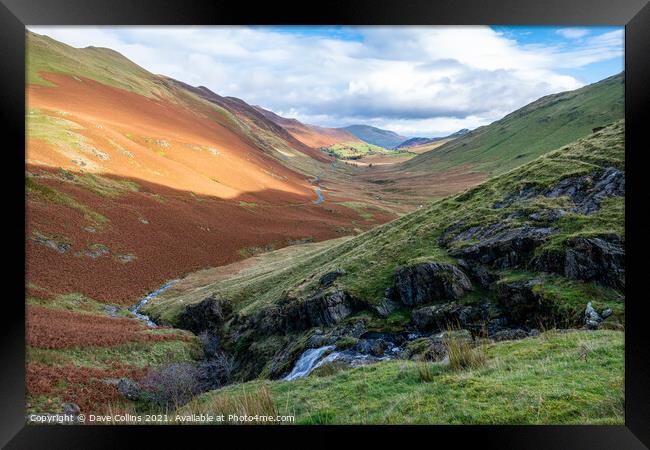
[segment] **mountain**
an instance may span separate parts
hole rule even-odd
[[[81,293],[96,300],[128,304],[171,277],[203,267],[226,264],[265,249],[279,248],[298,241],[330,239],[346,233],[356,233],[395,216],[384,209],[373,214],[373,221],[364,220],[346,201],[367,201],[368,208],[375,201],[348,180],[344,167],[334,172],[330,166],[332,158],[298,140],[289,132],[240,99],[221,96],[204,87],[196,87],[146,71],[113,50],[93,47],[78,49],[28,31],[27,36],[27,143],[26,154],[29,222],[27,245],[27,267],[31,282],[42,290],[57,294]],[[313,202],[318,200],[313,178],[328,172],[321,189],[327,199],[327,209]]]
[[[145,311],[158,321],[189,327],[196,333],[217,328],[222,348],[235,359],[237,381],[256,380],[207,393],[183,409],[188,412],[229,401],[239,392],[274,399],[307,423],[314,420],[314,400],[327,414],[327,423],[382,422],[388,417],[407,422],[427,422],[431,413],[447,423],[458,410],[472,423],[494,421],[493,415],[484,415],[486,401],[498,404],[504,398],[522,406],[534,398],[522,399],[522,391],[555,398],[559,388],[572,396],[574,379],[597,396],[572,397],[565,404],[540,402],[532,416],[498,408],[500,421],[537,422],[536,415],[572,418],[577,404],[618,404],[607,419],[622,424],[623,366],[623,329],[625,321],[625,170],[624,121],[619,121],[463,192],[441,200],[355,237],[283,249],[243,265],[187,275],[182,285],[146,305]],[[463,402],[422,403],[422,388],[435,397],[440,390]],[[370,416],[359,419],[355,404],[367,402],[378,405]],[[224,315],[199,324],[199,311],[222,311]],[[593,349],[588,358],[575,356],[580,342]],[[303,376],[311,371],[314,375],[298,380],[287,390],[286,376]],[[530,367],[545,371],[547,378],[531,375]],[[367,386],[373,386],[372,393],[356,397]],[[394,401],[399,401],[402,414],[395,416]],[[555,328],[574,330],[560,334]]]
[[[344,143],[358,143],[362,141],[352,134],[342,129],[321,127],[313,125],[304,124],[297,120],[285,118],[278,115],[259,106],[254,107],[267,118],[287,130],[293,137],[309,147],[314,148],[328,147],[332,145]]]
[[[506,171],[531,160],[554,148],[567,144],[579,138],[589,135],[593,129],[607,124],[624,117],[624,75],[622,73],[576,90],[545,96],[507,115],[503,118],[489,125],[478,128],[437,148],[435,152],[424,153],[405,163],[402,169],[426,172],[441,172],[460,167],[492,175]]]
[[[465,135],[471,131],[468,129],[463,129],[444,137],[427,138],[419,137],[414,137],[406,140],[401,143],[393,148],[400,149],[421,146],[437,142],[443,140],[448,140],[456,138]]]
[[[408,139],[408,138],[391,131],[378,128],[366,125],[350,125],[352,126],[343,127],[342,129],[355,136],[362,141],[388,149],[391,149]]]

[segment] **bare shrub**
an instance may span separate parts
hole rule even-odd
[[[223,352],[218,352],[211,358],[202,362],[198,367],[198,375],[201,382],[201,386],[202,390],[210,390],[218,388],[228,384],[231,380],[236,367],[234,357]]]
[[[145,400],[158,406],[168,408],[175,408],[186,403],[194,396],[202,391],[201,381],[200,380],[201,372],[197,367],[192,364],[186,363],[171,363],[151,372],[141,381],[141,386],[142,390],[141,397]]]

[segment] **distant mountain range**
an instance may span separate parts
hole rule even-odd
[[[418,146],[425,145],[443,140],[449,139],[453,139],[465,135],[471,131],[468,129],[462,129],[458,131],[447,136],[441,137],[428,138],[420,137],[414,137],[406,140],[393,148],[400,149],[413,147]]]
[[[403,136],[391,131],[382,129],[367,125],[363,125],[357,124],[358,125],[353,125],[342,128],[344,130],[353,135],[359,139],[368,143],[389,149],[395,148],[397,146],[401,143],[409,139],[409,137]]]

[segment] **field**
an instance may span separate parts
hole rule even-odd
[[[560,333],[550,331],[537,338],[489,345],[486,351],[488,360],[486,367],[457,371],[442,363],[421,363],[409,361],[385,362],[331,374],[292,381],[255,381],[204,394],[179,410],[179,414],[224,413],[234,410],[253,414],[294,415],[298,424],[597,424],[624,424],[623,333],[614,331]]]

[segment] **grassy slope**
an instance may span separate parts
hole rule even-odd
[[[501,173],[532,160],[548,151],[559,147],[586,136],[597,126],[602,126],[624,117],[624,95],[623,73],[577,90],[546,96],[518,110],[487,126],[481,127],[440,147],[434,152],[416,157],[404,164],[404,170],[431,171],[435,172],[469,164],[474,170],[491,174]]]
[[[297,423],[342,423],[383,424],[398,423],[465,424],[622,424],[624,420],[624,396],[623,333],[615,331],[577,332],[561,333],[549,331],[539,337],[490,345],[487,349],[488,361],[486,367],[457,372],[440,363],[418,363],[410,361],[389,361],[345,371],[322,377],[313,376],[293,381],[255,381],[204,394],[181,409],[181,413],[206,413],[215,414],[231,412],[245,395],[254,400],[265,387],[269,390],[277,413],[295,415]],[[432,377],[430,382],[423,382],[418,374],[422,364],[426,364]],[[256,402],[248,400],[248,414],[256,414]]]
[[[43,35],[39,35],[28,31],[26,35],[27,56],[26,61],[26,84],[51,86],[49,82],[41,77],[40,72],[58,73],[76,77],[85,77],[110,86],[139,94],[149,98],[169,101],[197,111],[211,111],[213,120],[238,134],[264,152],[279,160],[286,166],[310,176],[317,174],[323,170],[323,164],[297,150],[283,137],[246,117],[206,99],[176,81],[163,76],[150,73],[114,50],[94,47],[74,48]],[[63,123],[54,123],[50,120],[48,132],[53,131],[58,134],[64,133]],[[30,127],[30,132],[38,131],[39,127]],[[36,134],[29,134],[30,137],[44,138]]]
[[[316,289],[319,277],[325,273],[340,268],[347,273],[336,281],[339,286],[356,296],[370,302],[380,301],[386,288],[392,285],[394,273],[398,266],[427,260],[450,261],[451,257],[438,245],[437,240],[443,230],[455,222],[462,221],[469,225],[490,223],[503,220],[522,205],[498,209],[491,208],[493,204],[526,185],[550,186],[568,176],[589,173],[597,169],[612,166],[624,169],[624,123],[620,121],[606,129],[543,156],[534,161],[488,181],[461,194],[435,202],[427,207],[351,239],[322,246],[316,253],[304,255],[299,261],[283,260],[259,273],[245,274],[235,279],[216,282],[195,290],[148,305],[148,311],[170,318],[185,304],[199,301],[211,292],[219,292],[232,301],[236,310],[249,312],[278,299],[289,291],[301,296]],[[615,197],[606,200],[598,212],[589,216],[569,213],[554,224],[562,230],[547,245],[559,245],[570,236],[614,232],[624,236],[624,198]],[[566,204],[566,198],[549,199],[536,198],[527,202],[525,208],[530,212],[541,209]],[[592,292],[587,298],[599,299],[600,295],[587,283],[573,283],[570,287],[565,285],[560,291]],[[574,294],[565,296],[570,301]],[[515,218],[514,223],[524,220]]]

